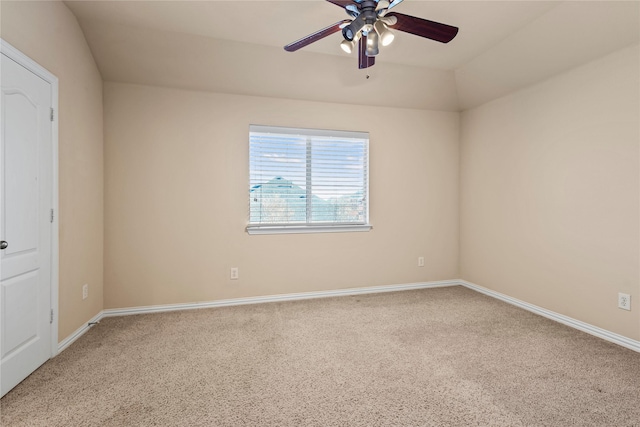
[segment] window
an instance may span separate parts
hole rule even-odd
[[[247,230],[249,234],[352,231],[368,231],[371,227],[368,222],[368,133],[356,132],[288,128],[251,125],[250,130],[249,169],[249,223]]]

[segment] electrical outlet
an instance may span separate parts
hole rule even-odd
[[[231,280],[235,280],[239,279],[239,270],[237,267],[233,267],[230,271],[230,278]]]
[[[420,267],[424,267],[425,263],[425,261],[424,257],[418,257],[418,266]]]
[[[631,310],[631,296],[628,294],[622,293],[618,293],[618,308],[626,310]]]
[[[88,284],[84,284],[82,287],[82,298],[83,300],[87,298],[88,296]]]

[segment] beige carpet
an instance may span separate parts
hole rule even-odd
[[[2,426],[451,426],[640,426],[640,354],[601,340],[461,287],[414,291],[210,309],[105,319],[69,348],[35,372],[0,401]]]

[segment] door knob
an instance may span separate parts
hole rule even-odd
[[[8,246],[8,242],[4,241],[0,241],[0,249],[3,250],[7,248]]]

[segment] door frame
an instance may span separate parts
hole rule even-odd
[[[52,145],[52,199],[53,219],[51,231],[51,295],[50,307],[53,312],[53,318],[50,324],[51,329],[50,358],[55,357],[58,353],[58,327],[59,309],[58,305],[59,267],[59,229],[58,156],[58,118],[59,114],[58,103],[58,78],[46,69],[0,37],[0,52],[47,82],[51,85],[51,108],[53,108],[52,133],[51,137]]]

